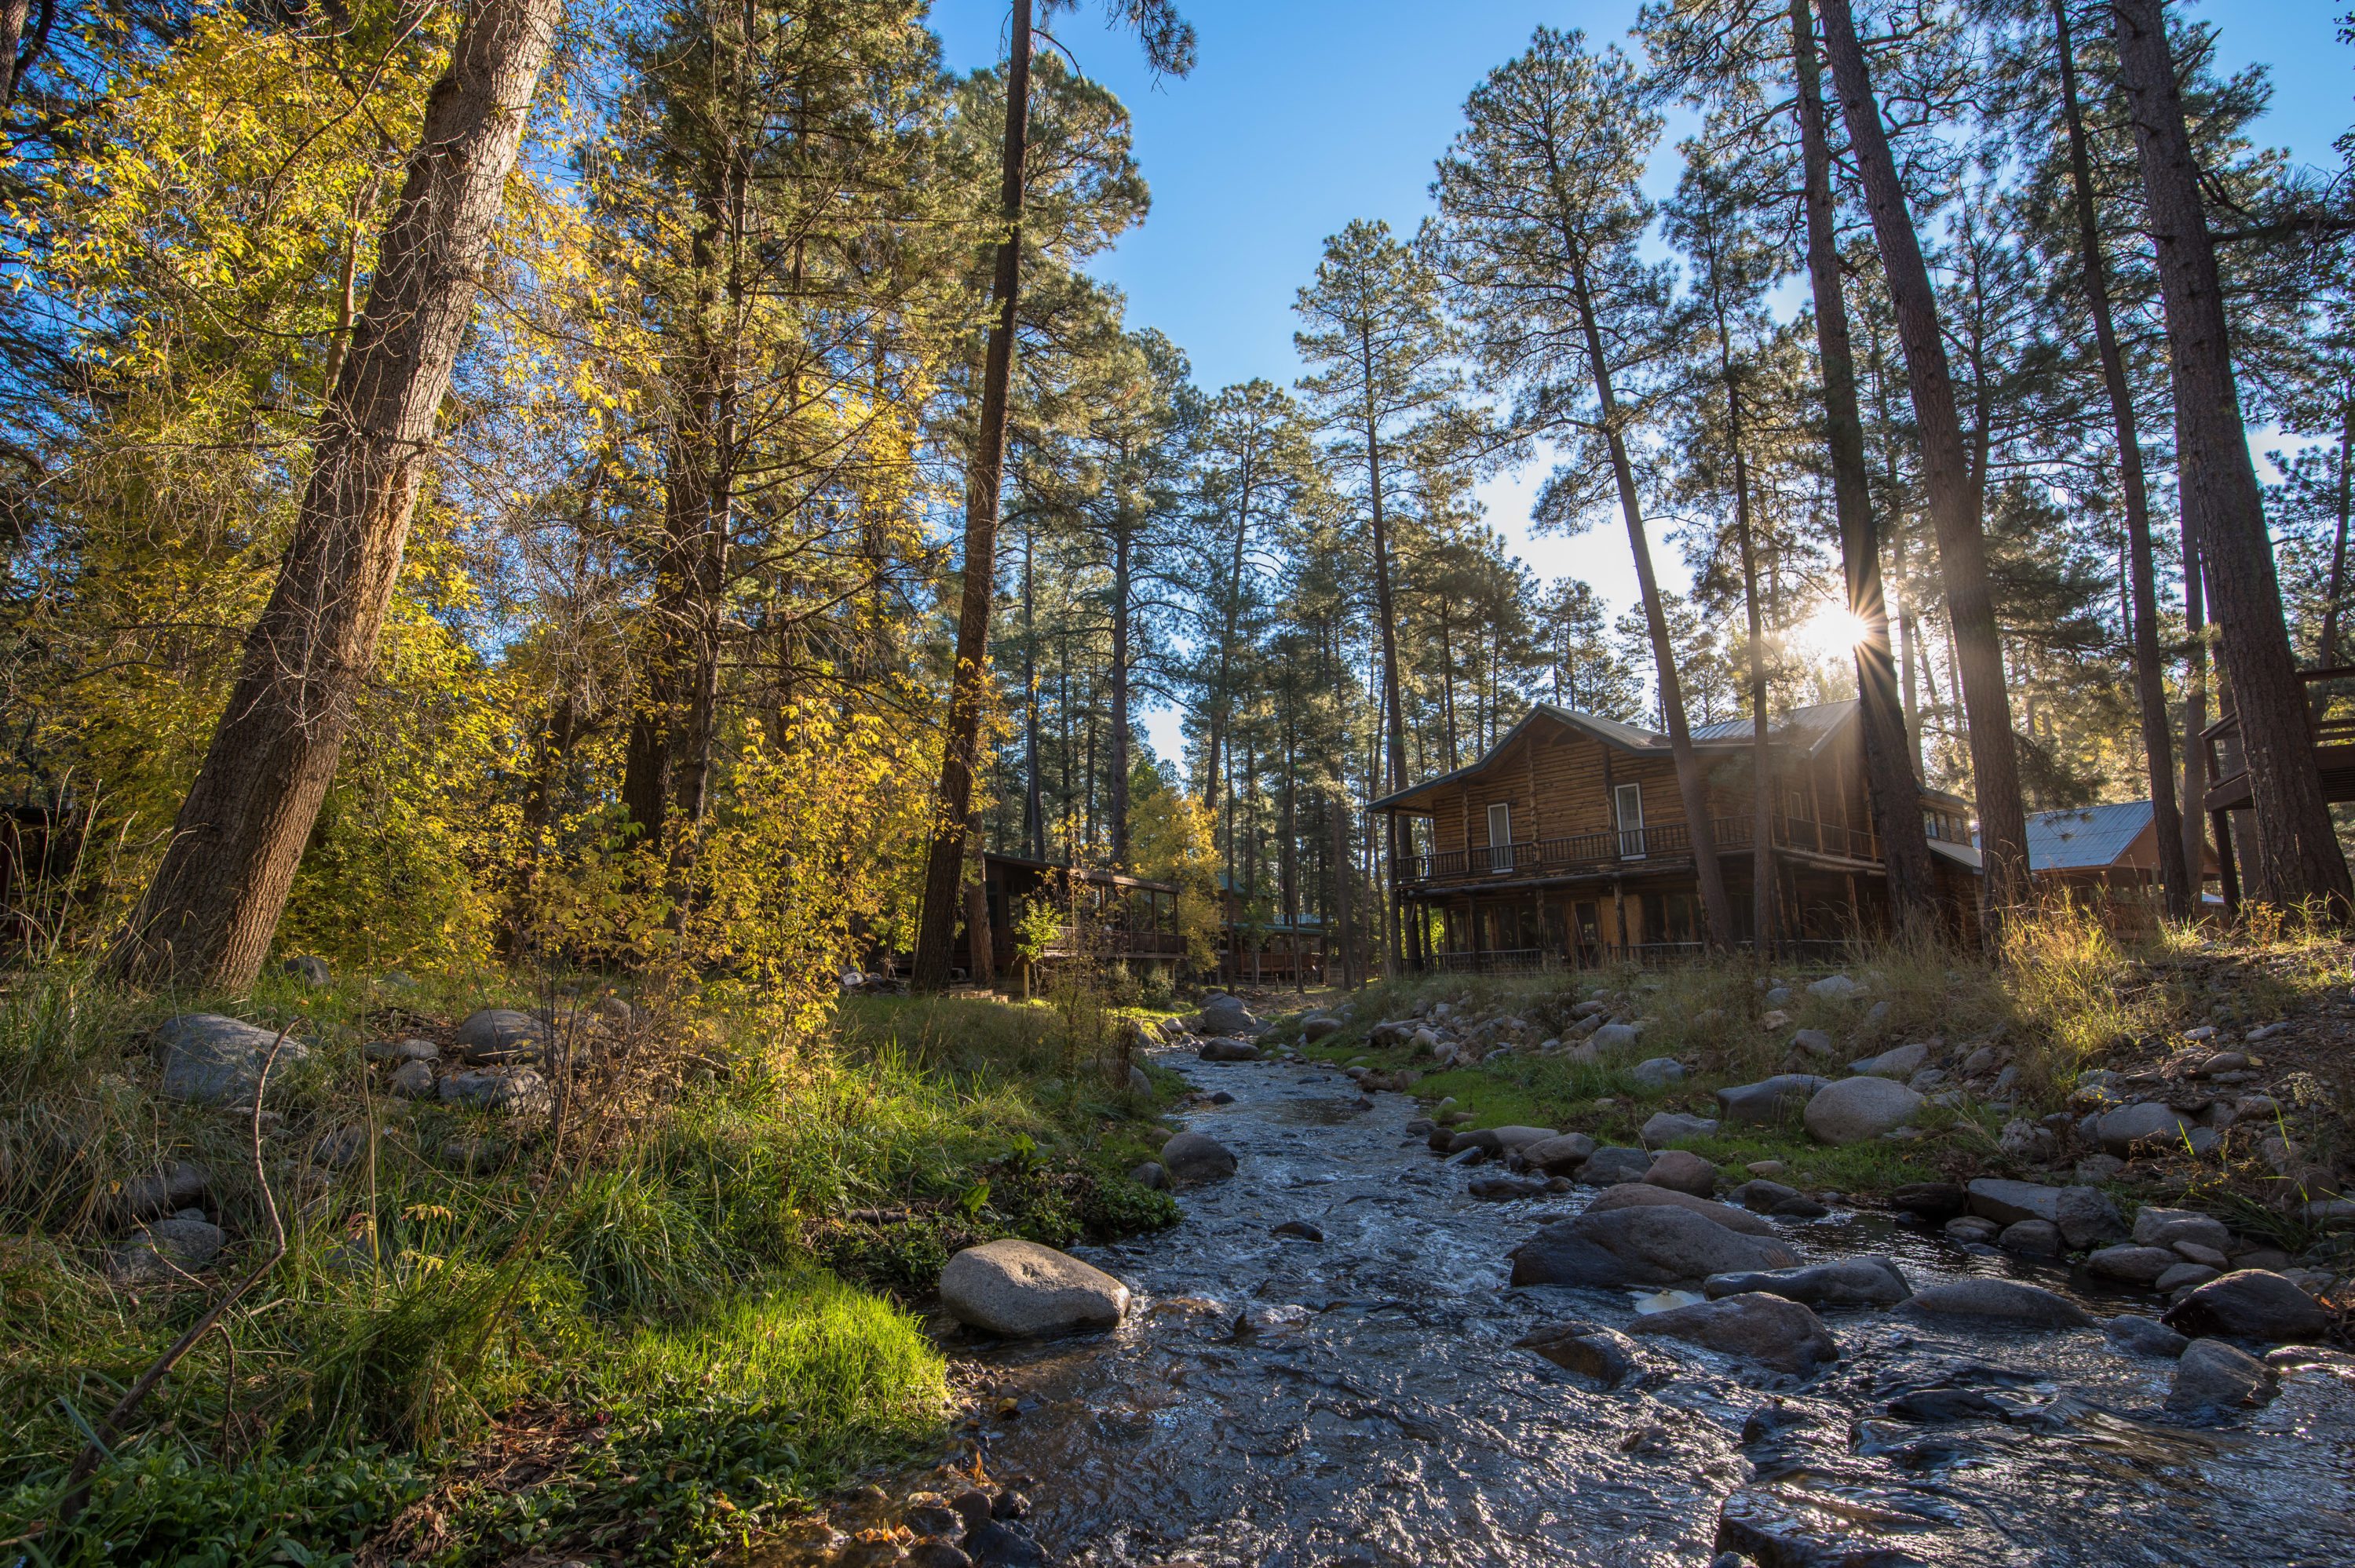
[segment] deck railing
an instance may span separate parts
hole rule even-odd
[[[2305,709],[2309,743],[2315,747],[2355,744],[2355,667],[2343,666],[2298,672],[2307,697]],[[2237,713],[2227,713],[2202,730],[2201,738],[2206,747],[2211,785],[2237,777],[2247,769]]]
[[[1575,874],[1582,872],[1638,869],[1645,862],[1690,855],[1693,838],[1689,824],[1678,822],[1637,829],[1599,831],[1505,845],[1474,847],[1412,857],[1407,880],[1417,883],[1478,879],[1512,874],[1531,875]],[[1792,818],[1774,818],[1771,824],[1773,845],[1869,862],[1881,859],[1878,842],[1868,830]],[[1743,817],[1710,821],[1718,853],[1747,852],[1755,845],[1755,819]]]
[[[1707,953],[1700,942],[1656,942],[1635,944],[1625,949],[1602,948],[1565,952],[1544,948],[1490,949],[1478,952],[1441,952],[1429,955],[1430,969],[1441,972],[1480,973],[1522,973],[1603,968],[1631,961],[1642,967],[1663,967],[1699,960]],[[1841,940],[1786,939],[1769,944],[1770,954],[1778,960],[1831,966],[1849,960],[1850,944]],[[1751,951],[1753,943],[1741,940],[1734,945],[1739,951]]]

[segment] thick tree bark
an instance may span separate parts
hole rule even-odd
[[[1892,299],[1919,429],[1928,503],[1935,532],[1969,735],[1989,913],[1998,920],[2031,897],[2016,748],[1983,532],[1938,320],[1937,304],[1857,36],[1849,0],[1821,0],[1825,43]],[[1922,833],[1918,809],[1908,802],[1913,835]]]
[[[1772,839],[1772,767],[1762,619],[1757,585],[1756,554],[1752,525],[1745,456],[1742,450],[1740,398],[1729,375],[1727,389],[1736,494],[1736,527],[1742,565],[1746,620],[1749,641],[1748,673],[1753,725],[1753,951],[1763,962],[1774,941],[1774,865]]]
[[[2251,784],[2256,820],[2255,895],[2275,904],[2316,903],[2322,916],[2343,925],[2355,914],[2355,889],[2338,843],[2308,738],[2304,692],[2287,637],[2269,540],[2239,406],[2217,266],[2159,0],[2114,0],[2120,74],[2131,108],[2164,303],[2176,409],[2180,508],[2196,524],[2213,594]]]
[[[1046,859],[1043,804],[1039,769],[1039,682],[1035,637],[1035,529],[1026,524],[1024,535],[1023,578],[1024,679],[1026,709],[1024,839],[1027,855],[1035,860]]]
[[[496,217],[561,8],[560,0],[476,0],[462,25],[449,67],[430,90],[419,143],[382,237],[368,300],[313,440],[313,466],[272,597],[247,639],[238,680],[154,881],[109,961],[115,974],[144,980],[241,988],[258,974],[338,756],[358,691],[373,668],[381,622],[397,581],[415,497],[432,457],[435,424],[469,321]]]
[[[2337,520],[2326,604],[2317,658],[2322,667],[2338,667],[2339,660],[2339,610],[2343,593],[2350,521],[2350,504],[2355,503],[2355,495],[2350,495],[2350,460],[2355,456],[2355,398],[2342,405],[2336,489]]]
[[[2207,784],[2207,749],[2201,735],[2208,722],[2207,683],[2209,663],[2206,633],[2204,581],[2205,568],[2192,517],[2179,505],[2179,524],[2183,571],[2188,652],[2184,685],[2182,766],[2183,838],[2188,867],[2204,896],[2205,832],[2201,823]]]
[[[1118,870],[1129,869],[1129,768],[1130,685],[1129,679],[1133,517],[1124,501],[1115,519],[1113,580],[1112,701],[1108,812],[1112,864]]]
[[[1374,366],[1370,323],[1360,328],[1361,371],[1368,401],[1364,421],[1369,463],[1369,490],[1381,667],[1381,687],[1390,792],[1405,788],[1405,740],[1398,668],[1393,602],[1381,469],[1381,450],[1374,408],[1378,382]],[[1404,860],[1400,817],[1391,812],[1385,819],[1388,858],[1391,882],[1384,928],[1388,973],[1396,974],[1401,969],[1401,919],[1397,906]]]
[[[1881,573],[1878,522],[1872,511],[1850,333],[1838,253],[1831,186],[1829,146],[1814,24],[1806,0],[1792,0],[1792,22],[1810,275],[1825,396],[1827,429],[1849,607],[1865,632],[1854,650],[1859,683],[1859,715],[1870,808],[1881,842],[1892,922],[1900,928],[1934,928],[1937,919],[1935,887],[1921,810],[1915,753],[1897,683]]]
[[[975,448],[967,482],[963,587],[956,652],[936,809],[938,825],[930,846],[917,941],[911,962],[911,984],[917,991],[939,991],[947,985],[982,716],[987,695],[988,630],[994,598],[996,538],[1017,316],[1031,50],[1032,0],[1013,0],[1002,161],[1001,213],[1008,231],[997,246]]]
[[[1706,788],[1693,747],[1674,652],[1654,570],[1639,497],[1620,429],[1614,392],[1591,293],[1583,270],[1572,260],[1572,282],[1624,518],[1627,532],[1655,659],[1662,714],[1668,733],[1703,905],[1710,949],[1730,952],[1732,941],[1730,906],[1709,815]]]
[[[2158,639],[2154,567],[2146,482],[2132,395],[2112,316],[2097,211],[2077,83],[2066,0],[2052,1],[2084,289],[2094,325],[2118,447],[2121,482],[2127,523],[2128,564],[2132,599],[2131,646],[2167,912],[2171,919],[2185,920],[2195,911],[2197,885],[2187,872],[2182,820],[2176,797],[2170,726]]]
[[[28,44],[24,35],[32,12],[29,0],[0,0],[0,113],[11,108],[25,69],[37,54],[48,32],[53,1],[45,4],[41,24],[36,27],[33,40]]]

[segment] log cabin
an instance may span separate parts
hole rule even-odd
[[[1692,844],[1668,736],[1635,725],[1541,703],[1476,762],[1370,803],[1373,813],[1422,820],[1423,848],[1402,867],[1395,890],[1405,909],[1411,962],[1441,969],[1491,970],[1698,957],[1706,935]],[[1769,726],[1771,838],[1776,874],[1773,945],[1779,949],[1831,948],[1888,927],[1885,869],[1867,804],[1857,703],[1852,700],[1794,709]],[[1753,945],[1754,750],[1747,718],[1696,727],[1693,734],[1738,942]],[[1970,941],[1977,929],[1979,863],[1968,800],[1918,786],[1939,895],[1954,935]]]
[[[1048,965],[1083,954],[1099,961],[1124,963],[1138,974],[1158,969],[1173,974],[1185,957],[1185,941],[1177,926],[1178,887],[1177,884],[990,853],[984,855],[981,885],[991,948],[987,966],[976,965],[970,922],[961,922],[953,939],[951,964],[975,979],[1002,981],[1020,975],[1025,964],[1018,948],[1014,922],[1034,900],[1050,903],[1065,915],[1056,936],[1039,956]]]

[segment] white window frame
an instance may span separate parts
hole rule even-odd
[[[1640,783],[1622,783],[1614,788],[1614,808],[1615,823],[1619,835],[1620,858],[1632,860],[1646,858],[1645,826]],[[1632,823],[1630,821],[1629,802],[1633,801]]]
[[[1511,810],[1508,800],[1490,803],[1487,809],[1490,854],[1489,869],[1493,874],[1512,870],[1512,845]],[[1501,865],[1495,852],[1499,849],[1506,851]],[[1498,836],[1501,822],[1502,839]]]

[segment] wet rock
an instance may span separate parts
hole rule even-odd
[[[546,1082],[538,1073],[528,1070],[490,1071],[463,1070],[440,1079],[438,1086],[443,1103],[512,1115],[544,1113],[549,1109],[552,1102]]]
[[[964,1518],[935,1493],[913,1503],[904,1515],[904,1521],[911,1531],[921,1537],[943,1536],[962,1532],[965,1526]]]
[[[332,984],[332,971],[325,959],[315,955],[306,955],[288,959],[280,965],[280,972],[295,980],[309,989],[325,989]]]
[[[1688,1151],[1672,1150],[1657,1156],[1641,1181],[1645,1184],[1706,1198],[1715,1192],[1716,1170],[1708,1160]]]
[[[1007,1523],[988,1520],[970,1530],[962,1545],[975,1568],[1043,1568],[1046,1559],[1041,1547],[1026,1533]]]
[[[2054,1187],[2029,1182],[1981,1177],[1967,1184],[1971,1212],[2004,1225],[2032,1218],[2054,1223],[2066,1245],[2076,1249],[2126,1235],[2126,1227],[2108,1196],[2089,1186]]]
[[[1606,1186],[1639,1182],[1650,1168],[1651,1155],[1644,1150],[1607,1146],[1597,1150],[1576,1171],[1577,1179],[1586,1184]]]
[[[1026,1519],[1033,1510],[1030,1499],[1021,1491],[1010,1489],[1001,1492],[992,1503],[991,1517],[1001,1520]]]
[[[1728,1195],[1732,1202],[1754,1213],[1771,1213],[1780,1202],[1801,1196],[1796,1190],[1772,1180],[1758,1178],[1742,1183],[1732,1190]]]
[[[2225,1252],[2190,1241],[2179,1241],[2172,1244],[2172,1250],[2188,1262],[2203,1265],[2221,1272],[2228,1267],[2230,1260]]]
[[[1922,1104],[1923,1097],[1902,1084],[1877,1077],[1858,1077],[1836,1082],[1818,1091],[1807,1105],[1803,1118],[1806,1132],[1817,1140],[1835,1145],[1848,1145],[1872,1140],[1907,1122]]]
[[[1315,1243],[1321,1243],[1327,1238],[1319,1227],[1306,1222],[1295,1220],[1284,1222],[1272,1227],[1272,1234],[1295,1237]]]
[[[1648,1088],[1662,1088],[1681,1081],[1686,1075],[1686,1070],[1680,1062],[1669,1057],[1657,1057],[1645,1060],[1629,1070],[1629,1077],[1639,1086]]]
[[[1908,1299],[1913,1292],[1893,1261],[1875,1255],[1790,1269],[1711,1276],[1703,1282],[1703,1292],[1713,1299],[1744,1294],[1767,1294],[1811,1306],[1853,1306],[1894,1305]]]
[[[1476,1150],[1490,1155],[1503,1152],[1503,1146],[1496,1128],[1477,1128],[1455,1132],[1451,1135],[1444,1151],[1452,1155]]]
[[[1561,1284],[1602,1288],[1670,1285],[1721,1273],[1749,1272],[1789,1266],[1794,1260],[1785,1248],[1732,1231],[1700,1215],[1678,1208],[1641,1206],[1598,1213],[1591,1212],[1544,1228],[1514,1252],[1513,1285]]]
[[[1809,1219],[1825,1217],[1831,1212],[1826,1204],[1802,1194],[1785,1199],[1767,1211],[1773,1217],[1787,1219]]]
[[[1761,1219],[1742,1210],[1677,1190],[1646,1183],[1632,1183],[1617,1186],[1594,1200],[1584,1212],[1592,1213],[1605,1213],[1630,1207],[1678,1207],[1738,1233],[1772,1240],[1779,1239],[1779,1232]]]
[[[388,1083],[389,1090],[395,1097],[408,1099],[430,1097],[435,1093],[435,1080],[432,1065],[425,1061],[410,1061],[403,1064],[391,1074]]]
[[[965,1489],[953,1498],[950,1505],[964,1521],[968,1528],[975,1528],[993,1518],[993,1499],[987,1492],[974,1488]]]
[[[1134,1168],[1129,1173],[1130,1179],[1139,1185],[1151,1190],[1164,1190],[1168,1184],[1168,1176],[1164,1167],[1156,1161],[1146,1161]]]
[[[1489,1201],[1508,1201],[1543,1195],[1548,1190],[1548,1183],[1544,1179],[1512,1176],[1497,1176],[1473,1180],[1467,1184],[1466,1192],[1474,1198]]]
[[[2102,1326],[2105,1336],[2118,1349],[2134,1353],[2170,1359],[2179,1356],[2190,1341],[2153,1319],[2128,1314],[2108,1319]]]
[[[1643,1371],[1637,1347],[1628,1336],[1609,1329],[1584,1323],[1570,1323],[1544,1327],[1515,1341],[1516,1347],[1528,1349],[1557,1365],[1595,1380],[1606,1388],[1616,1388]]]
[[[154,1057],[162,1073],[160,1090],[166,1097],[211,1105],[250,1104],[278,1032],[218,1014],[179,1014],[158,1026],[154,1033]],[[279,1045],[272,1079],[282,1084],[288,1069],[308,1056],[308,1047],[290,1035]]]
[[[1963,1213],[1968,1206],[1968,1192],[1959,1184],[1948,1182],[1916,1182],[1899,1187],[1888,1192],[1887,1199],[1891,1208],[1934,1221],[1943,1221]]]
[[[2092,1326],[2092,1319],[2075,1305],[2050,1290],[2016,1281],[1981,1277],[1955,1280],[1925,1288],[1892,1310],[1908,1316],[1975,1319],[2030,1328],[2057,1329]]]
[[[1793,1052],[1821,1059],[1829,1059],[1836,1052],[1836,1044],[1828,1033],[1820,1030],[1807,1028],[1795,1032],[1788,1042],[1788,1046]]]
[[[925,1540],[912,1543],[899,1561],[910,1568],[970,1568],[973,1559],[959,1547],[943,1541]]]
[[[483,1009],[469,1015],[459,1026],[453,1043],[462,1062],[472,1066],[530,1064],[539,1061],[545,1054],[548,1026],[529,1013],[509,1009]]]
[[[2171,1412],[2189,1413],[2210,1408],[2230,1410],[2263,1406],[2277,1395],[2280,1383],[2275,1371],[2235,1347],[2219,1339],[2202,1338],[2193,1340],[2182,1351],[2165,1405]]]
[[[200,1218],[176,1216],[158,1220],[140,1229],[131,1239],[106,1250],[103,1271],[117,1285],[137,1285],[177,1279],[184,1273],[192,1273],[209,1264],[226,1244],[226,1232]]]
[[[1804,1074],[1784,1074],[1742,1086],[1719,1089],[1715,1097],[1723,1120],[1750,1125],[1776,1125],[1798,1120],[1813,1096],[1834,1080]]]
[[[1524,1159],[1532,1168],[1555,1175],[1570,1175],[1587,1162],[1596,1150],[1594,1140],[1584,1133],[1562,1133],[1527,1146],[1521,1151]]]
[[[1964,1215],[1949,1221],[1942,1227],[1946,1234],[1966,1245],[1991,1244],[2002,1228],[1993,1221],[1976,1215]]]
[[[1198,1052],[1199,1058],[1205,1061],[1226,1062],[1257,1061],[1260,1054],[1256,1046],[1241,1039],[1230,1038],[1212,1038],[1203,1042]]]
[[[1632,1025],[1618,1023],[1605,1023],[1597,1027],[1589,1040],[1598,1053],[1634,1048],[1639,1043],[1640,1034]]]
[[[940,1276],[939,1288],[943,1304],[962,1322],[1007,1338],[1027,1338],[1118,1324],[1128,1307],[1131,1293],[1118,1279],[1065,1254],[1025,1240],[1007,1238],[963,1250],[953,1255]]]
[[[2093,1136],[2107,1152],[2123,1157],[2132,1155],[2139,1146],[2152,1145],[2179,1147],[2194,1123],[2165,1104],[2147,1103],[2126,1107],[2101,1116],[2094,1126]]]
[[[2170,1249],[2122,1245],[2094,1250],[2087,1258],[2087,1266],[2094,1274],[2148,1287],[2182,1260]]]
[[[2007,1251],[2041,1256],[2057,1255],[2062,1249],[2061,1235],[2056,1225],[2047,1220],[2032,1219],[2017,1222],[2004,1228],[1998,1236],[1996,1245]]]
[[[1860,1075],[1884,1077],[1902,1081],[1909,1078],[1927,1064],[1930,1047],[1919,1042],[1900,1045],[1881,1054],[1850,1064],[1851,1072]]]
[[[149,1173],[125,1181],[114,1206],[121,1217],[133,1221],[155,1220],[196,1203],[204,1196],[211,1177],[205,1167],[192,1162],[170,1160]]]
[[[1656,1114],[1646,1122],[1640,1134],[1645,1145],[1657,1148],[1683,1139],[1715,1135],[1720,1126],[1718,1120],[1675,1112],[1662,1111]]]
[[[1236,1156],[1223,1145],[1203,1133],[1188,1131],[1177,1134],[1163,1146],[1160,1162],[1173,1180],[1192,1182],[1220,1180],[1232,1176],[1237,1167]]]
[[[2162,1294],[2171,1295],[2175,1292],[2201,1285],[2220,1277],[2222,1269],[2205,1264],[2184,1261],[2177,1264],[2158,1276],[2152,1287]]]
[[[1235,1103],[1237,1097],[1230,1092],[1220,1091],[1208,1096],[1209,1103],[1215,1105],[1228,1105]]]
[[[2162,1323],[2189,1336],[2221,1336],[2273,1341],[2318,1340],[2329,1329],[2330,1315],[2294,1283],[2279,1274],[2243,1268],[2199,1287],[2162,1315]]]
[[[1707,1302],[1642,1316],[1627,1330],[1634,1336],[1663,1336],[1744,1358],[1782,1372],[1802,1375],[1818,1364],[1839,1359],[1838,1343],[1806,1305],[1775,1294],[1740,1293]]]
[[[2173,1247],[2187,1242],[2222,1254],[2232,1246],[2232,1234],[2222,1221],[2198,1211],[2146,1206],[2137,1212],[2132,1230],[2133,1242],[2141,1246]]]
[[[1240,1036],[1255,1031],[1260,1026],[1244,1003],[1232,995],[1211,996],[1201,1007],[1202,1030],[1207,1033],[1229,1036]]]

